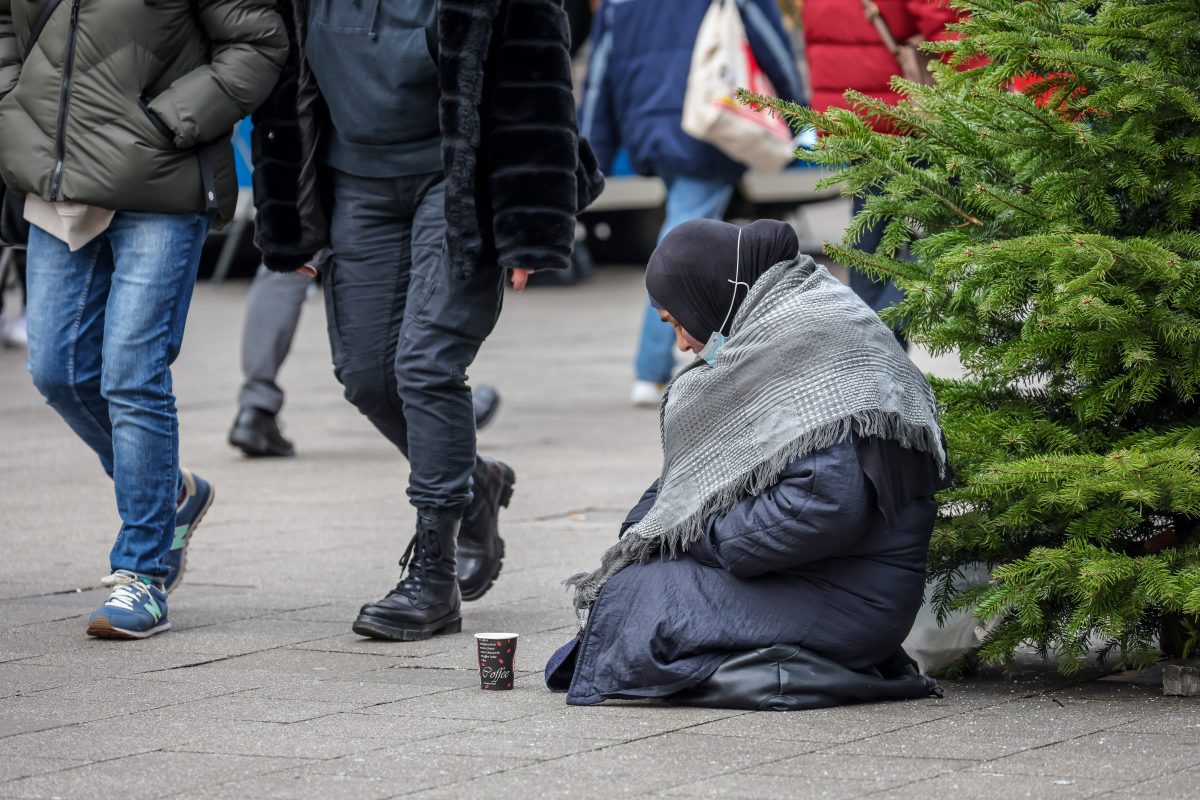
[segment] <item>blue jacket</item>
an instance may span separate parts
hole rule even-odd
[[[681,128],[682,110],[694,45],[710,0],[603,0],[592,31],[593,49],[581,114],[581,128],[599,158],[601,169],[608,172],[620,147],[624,146],[637,173],[648,175],[684,175],[737,182],[747,169],[712,147],[685,134]],[[737,0],[754,55],[781,97],[799,102],[803,91],[794,53],[775,0]]]

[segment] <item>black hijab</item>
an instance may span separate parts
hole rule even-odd
[[[795,258],[799,250],[798,239],[789,224],[772,220],[758,220],[742,228],[722,221],[704,219],[685,222],[674,228],[657,247],[649,261],[646,273],[647,288],[653,305],[669,312],[686,332],[703,344],[718,330],[726,334],[750,286],[774,265]],[[741,233],[740,263],[738,257],[739,229]],[[736,271],[738,286],[734,285]]]

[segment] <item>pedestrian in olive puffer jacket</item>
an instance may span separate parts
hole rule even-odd
[[[254,110],[271,91],[287,53],[287,36],[272,0],[0,0],[0,176],[9,191],[25,197],[24,217],[30,224],[27,261],[29,365],[37,389],[97,456],[114,483],[121,528],[110,557],[112,595],[89,619],[88,634],[101,637],[144,638],[168,629],[166,596],[182,575],[189,538],[211,504],[214,490],[205,480],[179,469],[178,430],[170,367],[179,351],[203,241],[214,218],[229,219],[237,199],[230,135],[234,122]]]
[[[49,202],[68,201],[112,209],[164,212],[217,211],[222,222],[231,219],[238,194],[229,133],[236,122],[254,110],[270,91],[286,56],[287,40],[272,1],[207,0],[155,4],[146,0],[61,0],[53,10],[27,59],[23,56],[40,13],[54,0],[0,0],[0,177],[10,189],[34,193]],[[203,160],[207,160],[215,196],[206,198]]]

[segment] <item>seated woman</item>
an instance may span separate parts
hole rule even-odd
[[[926,380],[875,313],[800,249],[792,229],[783,223],[760,220],[741,229],[726,223],[703,219],[678,226],[658,247],[647,268],[647,288],[665,323],[674,325],[680,349],[701,356],[670,385],[660,419],[664,457],[662,474],[634,509],[597,571],[570,579],[585,626],[577,640],[560,650],[546,669],[549,688],[568,692],[567,703],[585,705],[616,698],[663,698],[674,702],[744,708],[807,708],[859,700],[927,696],[937,685],[915,673],[900,647],[922,602],[927,550],[936,515],[935,492],[942,487],[945,457],[933,394]]]

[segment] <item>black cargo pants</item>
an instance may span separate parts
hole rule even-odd
[[[471,476],[476,460],[476,434],[467,371],[483,342],[497,323],[503,296],[503,270],[486,268],[467,280],[452,275],[445,250],[444,176],[440,173],[394,178],[365,178],[335,172],[330,258],[325,283],[327,318],[335,373],[349,399],[410,461],[409,499],[417,508],[457,508],[466,506],[471,496]]]

